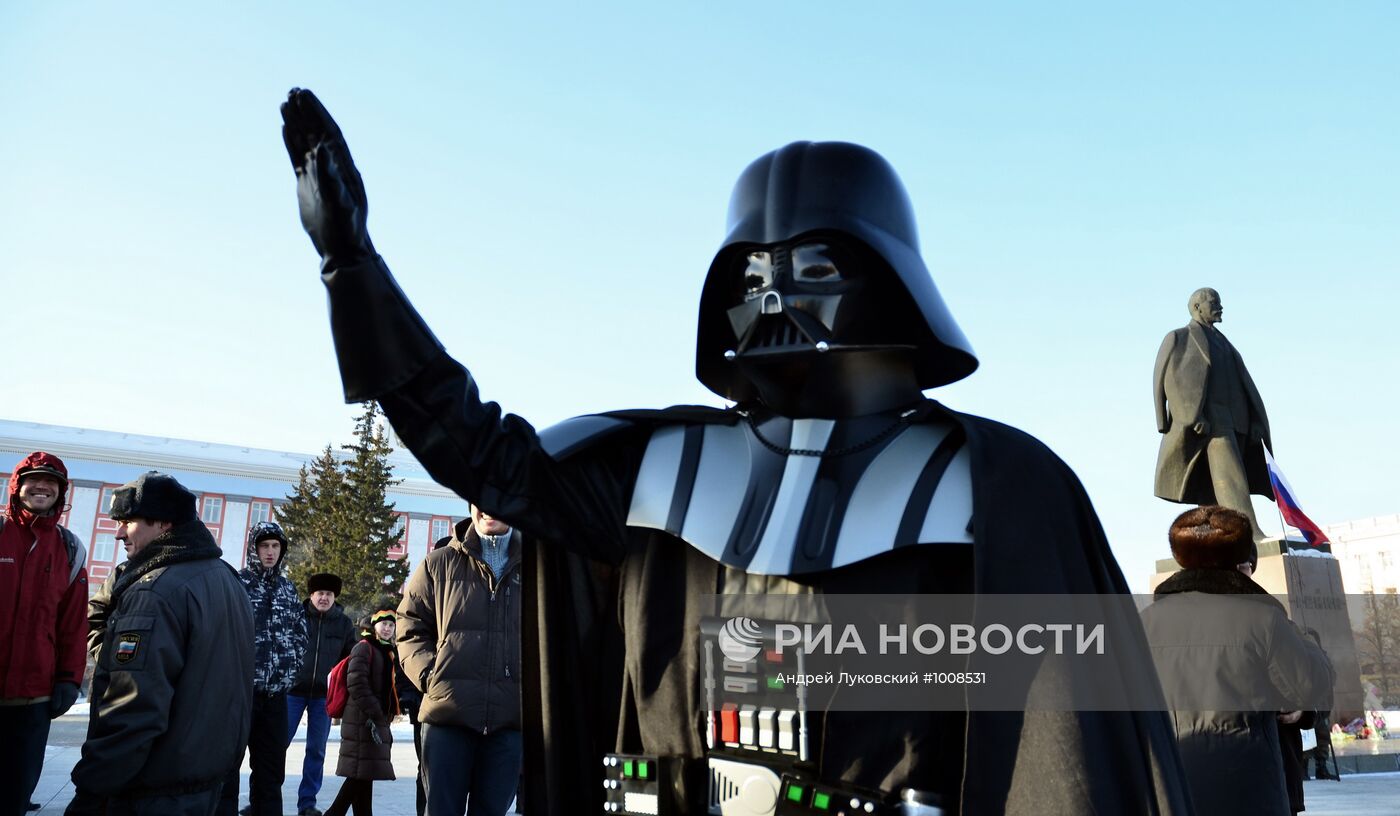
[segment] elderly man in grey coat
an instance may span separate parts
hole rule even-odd
[[[1289,620],[1281,604],[1236,568],[1251,559],[1250,525],[1242,513],[1217,505],[1188,510],[1173,523],[1170,534],[1173,555],[1183,568],[1156,588],[1154,601],[1143,613],[1145,629],[1176,729],[1178,745],[1197,814],[1291,814],[1277,732],[1278,713],[1329,708],[1333,675],[1327,656]]]

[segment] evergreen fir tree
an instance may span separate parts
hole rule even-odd
[[[393,449],[376,403],[370,402],[355,423],[355,443],[341,446],[345,453],[337,457],[329,445],[299,476],[298,484],[277,515],[293,544],[289,557],[288,575],[303,593],[307,577],[318,572],[331,572],[341,577],[344,588],[338,600],[355,621],[378,609],[395,607],[408,574],[407,559],[389,559],[388,550],[399,542],[400,532],[393,504],[387,500],[387,490],[399,481],[394,479],[388,457]]]
[[[355,444],[342,446],[350,455],[343,468],[345,480],[345,523],[353,541],[362,542],[363,554],[355,573],[356,599],[367,615],[380,608],[395,608],[401,598],[401,590],[408,577],[408,562],[406,558],[390,559],[387,552],[398,543],[404,532],[399,526],[399,518],[394,512],[394,504],[387,500],[387,490],[401,481],[394,478],[388,458],[393,448],[377,402],[365,403],[365,411],[356,422]],[[350,581],[346,580],[345,594],[350,595]]]
[[[287,575],[300,592],[305,592],[306,579],[317,572],[336,571],[324,565],[336,559],[345,502],[345,484],[340,462],[336,457],[331,446],[327,445],[323,451],[309,466],[303,465],[293,492],[277,510],[277,519],[292,543],[287,556]]]

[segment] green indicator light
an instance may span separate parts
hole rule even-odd
[[[623,767],[623,776],[630,779],[634,774],[634,764],[632,760],[624,760]]]
[[[824,810],[828,810],[830,805],[830,795],[824,792],[819,791],[814,793],[812,802],[812,806],[817,809]]]
[[[789,784],[787,791],[787,799],[796,803],[801,803],[804,797],[805,790],[802,786],[795,784]]]
[[[646,761],[638,761],[638,777],[644,779],[648,778],[649,774],[649,763]]]
[[[781,677],[776,676],[772,676],[767,679],[766,684],[769,689],[780,689],[784,687],[784,683]]]

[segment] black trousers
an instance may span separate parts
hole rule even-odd
[[[424,816],[426,808],[426,795],[423,782],[424,776],[422,761],[422,724],[417,718],[417,706],[409,709],[410,720],[413,727],[413,733],[415,753],[418,764],[415,780],[415,803],[417,816]]]
[[[287,746],[287,706],[285,693],[268,694],[254,691],[252,717],[248,748],[250,771],[249,799],[252,816],[283,816],[282,803],[282,787],[285,775],[285,761]],[[237,816],[241,758],[231,770],[225,781],[218,811],[219,816]]]
[[[0,816],[23,816],[42,772],[46,744],[50,728],[50,705],[48,701],[26,705],[0,706]]]
[[[106,816],[208,816],[215,813],[219,797],[218,788],[209,791],[171,796],[163,796],[133,799],[110,799],[106,806]]]
[[[344,816],[351,811],[357,816],[372,816],[372,780],[354,779],[347,778],[343,783],[336,797],[330,807],[324,812],[324,816]]]

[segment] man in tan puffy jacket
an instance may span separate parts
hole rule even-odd
[[[470,795],[473,816],[498,816],[505,813],[516,790],[521,765],[520,654],[521,541],[519,533],[475,506],[471,518],[457,524],[450,544],[431,552],[412,574],[398,609],[398,650],[405,673],[424,695],[418,717],[423,726],[422,751],[423,774],[429,816],[462,816]]]

